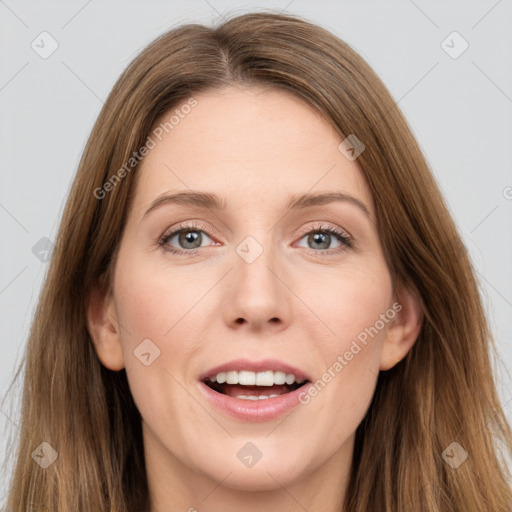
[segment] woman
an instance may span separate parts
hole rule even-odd
[[[160,36],[127,67],[106,101],[87,144],[66,207],[28,344],[20,442],[7,510],[100,511],[237,510],[382,511],[511,511],[512,495],[503,458],[510,453],[512,436],[496,393],[488,353],[493,346],[470,261],[437,186],[403,116],[379,78],[354,50],[325,30],[294,16],[256,12],[231,19],[215,29],[189,24]]]

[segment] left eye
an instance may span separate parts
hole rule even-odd
[[[307,234],[300,239],[307,239],[306,243],[308,248],[323,250],[331,249],[335,249],[343,245],[343,241],[347,245],[347,239],[342,235],[332,231],[323,229],[325,230],[318,230],[312,231]],[[330,246],[332,241],[336,241],[338,245],[334,247]]]

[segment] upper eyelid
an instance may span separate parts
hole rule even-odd
[[[184,222],[175,227],[172,227],[165,231],[161,238],[166,238],[172,236],[170,235],[174,236],[182,231],[200,231],[205,232],[211,239],[212,235],[210,233],[211,230],[215,233],[215,230],[212,230],[209,228],[194,221],[189,222],[185,221]]]
[[[327,223],[327,221],[315,221],[315,225],[308,226],[300,230],[300,234],[303,235],[313,231],[320,231],[324,230],[333,229],[342,233],[347,237],[352,238],[352,235],[345,229],[332,223]]]

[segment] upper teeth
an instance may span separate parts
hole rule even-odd
[[[220,383],[247,385],[267,386],[288,384],[289,386],[295,382],[299,384],[303,383],[306,379],[296,379],[295,375],[286,373],[281,371],[265,371],[261,372],[243,371],[229,371],[227,372],[221,372],[214,376],[209,377],[209,381]]]

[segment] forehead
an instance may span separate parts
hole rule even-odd
[[[310,106],[290,93],[268,88],[228,88],[194,95],[195,107],[183,109],[177,105],[159,119],[154,128],[160,126],[159,139],[152,136],[156,143],[139,165],[134,208],[141,210],[163,192],[170,190],[207,190],[227,199],[227,205],[234,208],[252,201],[262,204],[286,202],[289,196],[321,189],[350,193],[363,201],[372,213],[372,198],[356,161],[350,161],[339,151],[338,146],[343,139],[326,120]],[[174,114],[173,122],[165,127],[164,123]]]

